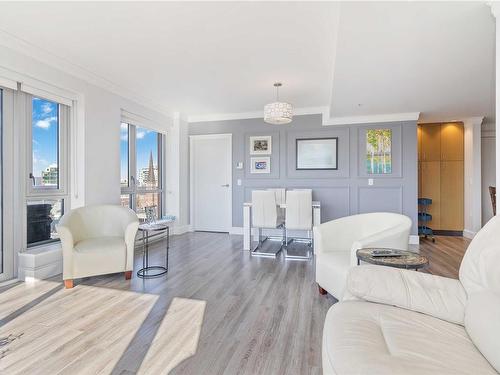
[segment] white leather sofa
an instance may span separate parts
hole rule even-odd
[[[133,267],[133,261],[135,237],[140,223],[137,216],[130,208],[112,205],[99,205],[82,207],[72,210],[64,215],[59,222],[57,228],[61,241],[63,253],[63,279],[67,288],[73,288],[73,279],[111,273],[125,272],[125,278],[130,280]]]
[[[367,247],[384,247],[404,250],[408,250],[409,235],[412,223],[408,217],[400,214],[379,212],[355,215],[342,218],[324,223],[314,228],[314,243],[316,258],[316,280],[321,294],[328,292],[336,298],[341,301],[345,289],[347,274],[350,267],[357,265],[356,250]]]
[[[323,334],[323,374],[472,374],[479,375],[496,374],[500,369],[500,218],[495,217],[478,233],[469,246],[460,267],[459,280],[446,278],[418,272],[378,266],[363,266],[352,268],[348,276],[346,294],[343,301],[332,306],[326,317]]]

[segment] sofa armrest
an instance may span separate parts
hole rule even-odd
[[[126,261],[125,270],[128,271],[133,270],[133,262],[134,256],[135,240],[139,225],[139,220],[134,221],[130,222],[126,225],[124,233],[124,240],[126,244],[127,251],[126,256]]]
[[[73,258],[74,240],[73,235],[71,231],[67,226],[59,224],[56,228],[60,238],[63,256],[63,280],[72,279],[73,277]]]
[[[347,289],[350,296],[372,302],[396,306],[430,315],[450,322],[463,325],[466,299],[466,293],[461,283],[457,280],[414,271],[381,266],[368,265],[351,268],[347,278]]]

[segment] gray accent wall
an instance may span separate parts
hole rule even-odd
[[[232,183],[233,199],[232,217],[233,227],[243,227],[243,202],[251,200],[251,191],[257,189],[283,187],[288,188],[313,188],[313,200],[321,201],[321,218],[322,222],[354,214],[381,211],[401,213],[410,217],[413,222],[412,234],[417,234],[417,128],[416,121],[338,126],[322,126],[321,115],[294,116],[293,123],[286,125],[270,125],[259,119],[232,120],[194,123],[189,123],[189,135],[232,133],[233,159],[233,179]],[[323,138],[326,137],[338,137],[338,170],[295,170],[295,143],[297,138]],[[392,128],[392,144],[393,170],[391,175],[367,175],[364,166],[365,142],[366,128]],[[272,136],[271,170],[269,174],[250,174],[249,136]],[[373,186],[368,185],[368,178],[374,178]],[[238,162],[243,162],[243,169],[236,168]],[[239,178],[242,182],[241,186],[236,185]]]

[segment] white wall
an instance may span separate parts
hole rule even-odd
[[[496,186],[496,175],[495,171],[496,167],[495,157],[496,153],[496,149],[495,145],[496,141],[495,132],[495,123],[491,124],[484,124],[482,131],[482,148],[481,146],[482,153],[482,224],[484,225],[493,215],[492,205],[488,188],[490,186]]]
[[[4,47],[0,46],[0,67],[16,72],[55,86],[84,95],[85,105],[85,154],[84,158],[85,166],[85,204],[94,204],[107,203],[118,204],[120,200],[120,156],[119,152],[121,109],[146,117],[160,124],[165,124],[165,130],[171,125],[172,120],[167,116],[138,104],[122,97],[44,64],[32,58]]]

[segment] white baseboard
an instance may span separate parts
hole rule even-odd
[[[412,245],[418,245],[419,243],[419,239],[421,238],[417,235],[410,235],[409,238],[409,244]]]
[[[243,227],[231,227],[229,233],[235,235],[243,235]]]
[[[469,239],[473,239],[477,233],[477,232],[472,231],[467,229],[464,229],[463,232],[463,236]]]
[[[18,271],[18,279],[22,281],[42,280],[61,274],[63,270],[62,250],[59,243],[51,247],[34,249],[19,254]]]
[[[178,235],[193,231],[192,230],[192,227],[189,225],[177,225],[173,227],[172,234],[174,235]]]

